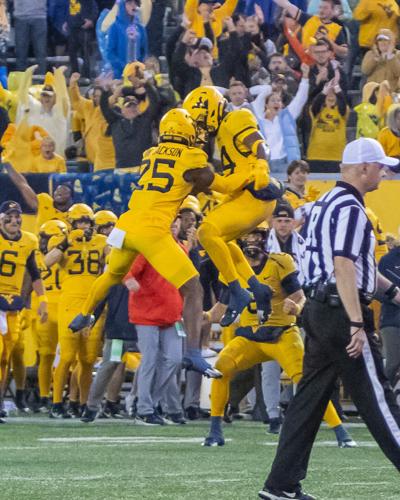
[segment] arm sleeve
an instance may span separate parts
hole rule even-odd
[[[36,250],[32,250],[32,251],[28,258],[26,263],[26,267],[31,278],[32,282],[33,282],[41,278],[41,275],[39,267],[37,263],[36,256]]]
[[[146,83],[145,86],[147,94],[149,101],[149,106],[146,111],[150,117],[152,120],[158,112],[160,103],[160,100],[159,95],[155,87],[149,83]]]
[[[337,214],[337,223],[333,248],[333,255],[347,258],[355,262],[358,258],[361,252],[361,246],[363,242],[365,233],[367,231],[372,231],[372,227],[364,212],[358,206],[353,205],[341,208]]]
[[[302,288],[300,283],[298,279],[298,271],[294,271],[286,276],[281,281],[281,285],[282,287],[288,295],[290,295],[298,291]]]
[[[141,276],[142,276],[146,266],[147,262],[143,256],[139,255],[135,260],[131,268],[130,273],[130,277],[135,278],[139,283],[140,281]]]
[[[217,9],[216,14],[218,18],[222,21],[227,17],[228,17],[232,16],[233,12],[234,12],[238,2],[238,0],[225,0],[225,1],[222,6]]]
[[[184,13],[188,19],[189,23],[193,23],[197,11],[198,5],[199,4],[198,0],[186,0],[186,2],[184,6]]]
[[[345,97],[342,91],[341,91],[336,94],[337,98],[337,102],[338,108],[340,115],[344,117],[346,115],[347,111],[347,105]]]
[[[272,87],[269,85],[264,85],[253,102],[251,103],[253,107],[255,113],[258,118],[264,118],[265,101],[266,97],[270,95],[272,91]]]

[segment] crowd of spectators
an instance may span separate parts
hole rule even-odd
[[[21,172],[64,172],[73,163],[82,169],[138,168],[144,150],[154,143],[159,119],[166,110],[177,105],[193,89],[200,85],[214,85],[227,97],[229,109],[247,108],[254,112],[261,130],[271,148],[271,170],[283,174],[291,160],[309,160],[312,172],[337,172],[340,157],[347,140],[362,136],[379,138],[387,154],[398,155],[399,147],[396,123],[400,70],[398,27],[400,9],[396,0],[378,2],[342,0],[282,0],[236,1],[188,0],[183,3],[141,0],[104,1],[100,0],[16,0],[0,3],[0,128],[3,157]]]

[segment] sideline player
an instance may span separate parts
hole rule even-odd
[[[54,264],[51,268],[45,267],[41,274],[44,284],[48,301],[48,318],[46,322],[42,323],[34,320],[32,327],[37,337],[38,350],[39,354],[38,376],[40,399],[39,411],[43,413],[47,413],[49,409],[49,398],[53,372],[53,363],[55,358],[58,340],[58,307],[61,291],[61,272],[58,264]],[[51,220],[46,222],[40,227],[39,234],[39,249],[44,259],[49,251],[49,240],[53,237],[57,237],[66,238],[68,231],[67,225],[63,222],[58,220]],[[35,310],[34,304],[36,299],[32,296],[32,309]]]
[[[32,282],[32,286],[39,299],[38,313],[42,322],[47,321],[47,300],[37,263],[38,241],[34,234],[21,230],[22,220],[22,211],[20,205],[14,201],[5,201],[0,206],[0,364],[0,420],[4,416],[3,405],[3,398],[10,357],[14,347],[18,341],[20,333],[20,318],[24,303],[22,294],[25,272],[29,274]]]
[[[242,241],[243,249],[259,280],[268,284],[274,291],[272,298],[272,312],[267,322],[259,327],[255,304],[251,303],[240,315],[240,325],[236,331],[236,335],[224,348],[219,355],[216,364],[217,369],[221,371],[223,377],[212,382],[211,391],[211,425],[209,434],[204,442],[204,446],[224,445],[222,426],[222,420],[224,409],[229,398],[229,388],[230,382],[236,373],[251,368],[257,364],[275,359],[295,384],[302,378],[302,368],[304,352],[303,342],[296,321],[296,316],[300,314],[305,301],[305,297],[298,280],[296,266],[292,257],[285,253],[276,253],[264,254],[264,242],[259,236],[260,232],[257,228]],[[325,419],[329,427],[334,430],[339,447],[344,448],[356,446],[342,424],[332,403],[328,402],[325,415]],[[210,312],[212,319],[218,320],[225,307],[220,302]]]
[[[92,380],[92,369],[100,349],[101,339],[101,331],[95,328],[77,333],[73,333],[69,330],[68,326],[72,319],[78,314],[87,295],[87,291],[103,270],[107,249],[106,236],[95,234],[94,227],[94,215],[92,209],[87,205],[80,203],[72,206],[68,213],[68,221],[72,229],[68,235],[60,238],[53,237],[49,242],[50,250],[45,258],[45,262],[48,267],[58,264],[62,273],[61,295],[59,300],[58,317],[58,326],[60,350],[60,361],[54,373],[53,392],[53,404],[50,414],[51,418],[68,418],[63,406],[63,391],[70,368],[78,356],[80,366],[79,387],[80,404],[85,405]]]
[[[160,123],[159,144],[143,154],[142,173],[139,183],[140,188],[133,191],[129,205],[129,210],[121,215],[108,240],[113,247],[110,254],[106,272],[97,279],[81,309],[82,313],[71,323],[70,328],[75,332],[90,325],[92,318],[91,314],[97,303],[104,299],[110,287],[121,282],[138,254],[142,254],[156,270],[179,290],[184,298],[183,318],[188,337],[188,345],[184,361],[187,367],[213,377],[220,376],[219,372],[215,370],[201,357],[200,340],[202,321],[202,290],[197,271],[188,257],[173,238],[170,232],[170,228],[184,199],[195,189],[201,191],[207,188],[214,179],[214,174],[208,166],[206,154],[200,149],[193,147],[196,141],[196,128],[189,114],[181,109],[173,109],[166,113]]]
[[[230,294],[228,307],[221,321],[221,326],[229,326],[251,300],[251,294],[238,283],[240,275],[253,294],[264,321],[269,314],[271,292],[269,288],[259,283],[235,240],[247,233],[269,218],[275,207],[276,199],[282,196],[283,188],[276,180],[270,177],[268,164],[269,150],[263,137],[259,131],[256,118],[249,110],[243,109],[227,112],[225,99],[214,87],[202,86],[190,92],[182,104],[206,135],[216,136],[216,140],[221,156],[223,172],[228,190],[218,185],[219,177],[216,177],[210,188],[228,194],[227,199],[207,214],[198,231],[199,241],[226,281]],[[303,68],[304,79],[308,69]]]

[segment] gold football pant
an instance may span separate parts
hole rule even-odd
[[[45,323],[41,323],[39,317],[35,323],[35,331],[37,338],[39,357],[38,373],[40,397],[49,397],[50,390],[51,386],[53,367],[58,341],[58,303],[48,303],[48,318]]]
[[[294,383],[298,383],[302,376],[302,370],[304,351],[304,346],[297,327],[292,327],[284,332],[277,343],[255,342],[242,337],[235,337],[220,353],[215,366],[224,376],[219,379],[213,379],[211,387],[211,416],[223,416],[225,407],[229,399],[229,388],[230,382],[236,373],[250,368],[257,364],[267,361],[276,360]],[[329,427],[334,428],[342,423],[332,403],[330,401],[323,417]]]
[[[247,282],[254,273],[240,249],[233,241],[247,234],[253,230],[261,223],[270,218],[276,205],[276,200],[264,201],[254,198],[249,191],[243,190],[239,195],[219,205],[207,215],[198,230],[198,239],[218,269],[222,274],[226,282],[230,283],[238,279],[239,275]]]
[[[79,390],[81,404],[87,403],[86,402],[92,378],[92,368],[97,358],[101,343],[101,332],[100,328],[92,328],[89,334],[82,333],[76,334],[71,332],[68,327],[73,318],[80,312],[84,298],[73,296],[61,295],[59,303],[58,320],[60,352],[60,361],[54,373],[53,394],[53,402],[58,403],[62,402],[63,391],[72,363],[78,358],[80,365]]]
[[[137,255],[142,254],[157,272],[178,289],[198,274],[191,261],[184,251],[177,243],[169,232],[162,230],[158,227],[144,226],[136,221],[132,212],[128,211],[120,217],[117,226],[127,232],[126,233],[122,249],[112,248],[106,270],[94,283],[82,308],[82,313],[86,315],[92,312],[97,304],[106,297],[110,287],[121,282],[130,269],[133,262]]]

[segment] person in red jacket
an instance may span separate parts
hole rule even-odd
[[[183,300],[179,291],[159,274],[141,254],[135,260],[130,271],[124,281],[130,291],[129,308],[129,319],[136,327],[138,338],[138,346],[142,355],[141,362],[137,376],[137,411],[136,420],[145,424],[162,425],[166,422],[156,413],[155,408],[162,399],[166,406],[169,418],[176,423],[184,423],[177,376],[182,360],[182,333],[181,324],[183,305]],[[176,239],[180,229],[180,218],[178,217],[171,228],[173,234]]]

